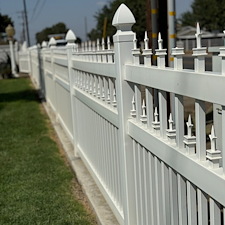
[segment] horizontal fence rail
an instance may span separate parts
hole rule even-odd
[[[163,43],[160,33],[158,39],[158,49],[156,49],[157,65],[152,65],[153,52],[149,47],[147,33],[144,38],[144,49],[137,49],[136,34],[130,30],[135,21],[133,15],[123,3],[117,11],[113,20],[113,25],[117,28],[117,32],[114,36],[112,46],[109,38],[94,42],[88,42],[78,45],[74,43],[76,38],[72,31],[68,31],[66,38],[67,46],[57,48],[55,40],[51,39],[48,45],[44,42],[41,47],[37,45],[19,53],[20,71],[29,72],[33,81],[46,99],[74,146],[74,154],[82,159],[118,220],[119,224],[152,225],[225,225],[225,196],[224,192],[225,184],[225,99],[224,95],[225,79],[225,48],[220,48],[220,55],[222,64],[221,73],[205,72],[205,66],[206,48],[201,46],[201,34],[199,25],[197,25],[196,38],[197,47],[193,49],[194,65],[194,70],[183,70],[184,48],[173,48],[171,54],[174,58],[172,67],[166,67],[166,61],[167,49],[163,49]]]

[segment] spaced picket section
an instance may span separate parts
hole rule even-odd
[[[26,43],[25,41],[21,48],[18,55],[19,59],[19,66],[20,72],[25,73],[30,73],[31,70],[30,65],[30,61],[29,52],[26,45]]]
[[[201,46],[201,31],[198,23],[196,31],[196,48],[192,49],[195,60],[194,70],[183,70],[183,63],[184,50],[180,48],[173,48],[171,54],[174,58],[173,68],[166,67],[166,61],[167,49],[164,50],[160,32],[158,38],[158,49],[156,49],[157,67],[150,64],[153,53],[148,44],[149,40],[146,33],[144,40],[144,49],[140,50],[137,46],[136,34],[130,30],[135,21],[133,14],[123,3],[115,14],[112,24],[116,27],[117,31],[113,38],[113,46],[109,38],[75,45],[76,36],[70,29],[66,37],[67,43],[66,47],[57,47],[54,39],[42,44],[42,48],[35,46],[20,52],[20,62],[23,66],[27,54],[27,62],[31,78],[40,90],[55,113],[58,119],[74,146],[74,154],[82,159],[108,203],[120,224],[131,225],[225,225],[225,196],[224,192],[225,184],[225,139],[217,140],[218,129],[214,128],[215,118],[210,126],[210,133],[206,119],[207,115],[206,104],[216,104],[222,107],[221,114],[222,134],[218,137],[223,137],[225,133],[225,100],[224,96],[225,78],[225,48],[221,48],[220,53],[222,64],[221,73],[205,72],[205,57],[207,53],[207,49]],[[187,98],[192,99],[194,110],[188,117],[184,115],[188,110],[185,102]],[[221,143],[223,149],[217,149],[217,141]],[[139,59],[141,55],[144,59],[141,64]],[[207,136],[209,132],[209,144]]]

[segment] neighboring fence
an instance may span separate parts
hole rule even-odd
[[[30,73],[31,72],[30,63],[30,54],[27,48],[26,43],[25,41],[21,48],[21,50],[20,50],[18,55],[19,59],[19,66],[20,72],[26,73]]]
[[[201,33],[198,26],[197,31],[197,48],[192,50],[195,57],[195,71],[183,70],[183,64],[182,57],[184,53],[182,48],[175,48],[171,51],[174,58],[174,68],[165,68],[166,49],[163,49],[162,40],[159,34],[159,47],[156,51],[157,59],[157,66],[151,66],[152,51],[148,47],[148,40],[145,36],[145,49],[143,50],[144,64],[139,64],[140,49],[137,49],[135,34],[130,30],[135,20],[129,9],[123,3],[117,11],[113,20],[113,24],[117,29],[117,33],[113,36],[114,50],[111,49],[109,41],[95,44],[91,43],[83,45],[79,48],[74,42],[75,36],[72,31],[68,32],[66,38],[68,43],[66,47],[56,47],[52,38],[48,48],[44,42],[41,48],[32,46],[26,53],[20,53],[20,60],[24,63],[26,56],[30,71],[31,77],[42,92],[74,145],[75,154],[80,156],[89,170],[118,220],[120,224],[133,225],[177,225],[199,225],[208,224],[218,225],[225,224],[225,157],[223,157],[225,150],[225,138],[218,140],[222,149],[217,149],[214,127],[210,128],[210,149],[206,150],[206,113],[205,102],[222,105],[222,131],[221,137],[225,137],[225,48],[220,49],[220,55],[222,59],[222,73],[218,74],[205,72],[205,64],[206,48],[201,48]],[[184,116],[187,109],[184,101],[187,97],[192,98],[195,103],[193,118]],[[172,114],[168,112],[168,101],[172,103]]]

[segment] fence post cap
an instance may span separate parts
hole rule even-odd
[[[22,51],[26,51],[27,49],[27,45],[26,41],[24,41],[21,47]]]
[[[116,27],[118,29],[116,30],[126,31],[130,31],[133,24],[136,22],[134,16],[130,10],[125,4],[121,4],[117,10],[113,18],[112,25]]]
[[[66,38],[67,43],[74,43],[76,39],[76,36],[72,30],[69,30],[66,35],[65,40]]]
[[[49,43],[49,47],[54,46],[56,46],[56,40],[52,37],[51,36]]]
[[[43,41],[41,45],[42,48],[46,48],[47,46],[47,42],[45,41]]]

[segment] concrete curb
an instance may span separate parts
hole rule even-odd
[[[54,129],[55,130],[60,141],[62,145],[67,157],[72,168],[75,173],[78,180],[82,188],[84,193],[87,197],[93,210],[96,215],[97,221],[99,225],[119,225],[119,224],[112,211],[108,205],[100,191],[94,181],[81,159],[74,156],[74,149],[72,144],[61,126],[57,121],[54,113],[50,107],[46,102],[42,103],[50,119]]]

